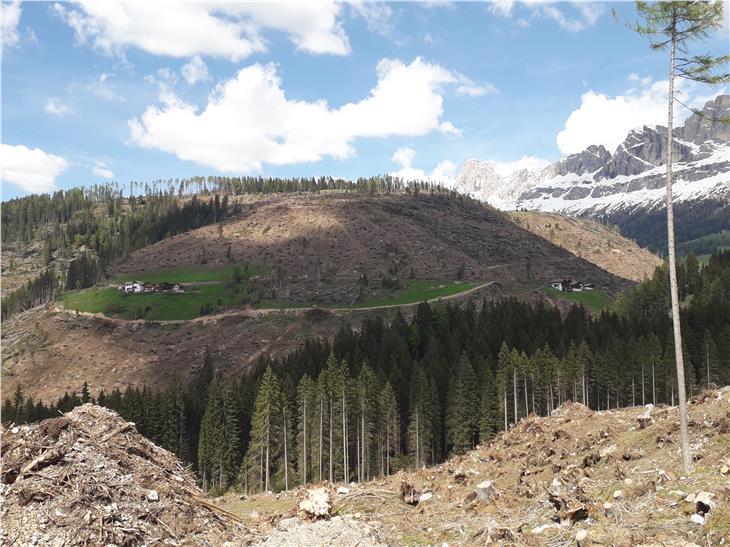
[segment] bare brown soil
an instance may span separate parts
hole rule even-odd
[[[656,267],[663,262],[658,256],[641,247],[633,241],[624,237],[616,230],[590,219],[568,217],[552,213],[526,211],[509,213],[517,224],[539,236],[617,276],[637,282],[652,276]]]
[[[52,313],[39,307],[3,323],[2,337],[2,399],[11,395],[19,383],[26,394],[49,403],[67,392],[79,391],[86,380],[95,396],[100,389],[107,391],[132,385],[165,388],[174,374],[184,383],[201,367],[207,350],[211,351],[216,367],[227,373],[243,373],[261,357],[283,355],[295,349],[309,336],[333,336],[343,319],[324,312],[306,313],[295,316],[275,313],[262,317],[231,316],[173,325],[162,325],[146,322],[121,321],[63,313]]]
[[[646,546],[713,546],[730,544],[730,474],[725,466],[730,466],[730,386],[694,397],[689,406],[689,429],[694,468],[687,476],[680,470],[678,408],[662,406],[653,409],[651,421],[642,428],[637,418],[647,412],[644,407],[596,412],[568,401],[549,418],[531,416],[478,448],[438,466],[400,472],[396,475],[348,487],[348,491],[336,494],[337,485],[331,485],[334,500],[333,514],[353,517],[380,531],[382,540],[391,545],[474,545],[573,546],[580,531],[588,534],[580,545]],[[280,540],[285,531],[277,524],[293,515],[306,487],[298,487],[289,492],[243,496],[229,494],[215,501],[239,516],[249,526],[266,535],[268,529]],[[486,504],[477,498],[476,487],[484,481],[492,481],[492,500]],[[414,504],[406,504],[400,495],[403,484],[426,496]],[[701,498],[711,500],[709,512],[693,499],[703,492]],[[292,529],[290,540],[295,544],[302,530]],[[702,515],[703,525],[691,521]]]

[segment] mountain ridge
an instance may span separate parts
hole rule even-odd
[[[542,169],[532,171],[524,169],[505,176],[497,174],[491,162],[470,159],[463,164],[454,184],[454,190],[466,193],[502,209],[524,209],[594,217],[618,212],[663,207],[666,157],[666,127],[645,125],[629,132],[623,141],[612,154],[602,145],[591,145],[583,151],[566,157]],[[677,202],[730,198],[730,126],[720,120],[730,116],[730,95],[719,95],[706,103],[701,113],[693,113],[684,124],[674,129],[675,178],[674,187]]]

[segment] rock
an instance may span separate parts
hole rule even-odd
[[[434,495],[430,492],[425,492],[420,495],[418,500],[420,504],[420,502],[424,502],[430,500],[433,496]]]
[[[159,496],[156,490],[149,490],[147,493],[147,499],[151,501],[159,501]]]
[[[607,518],[614,518],[616,515],[616,511],[612,503],[608,502],[604,502],[603,506],[603,510],[604,514]]]
[[[303,513],[311,518],[324,518],[330,516],[331,506],[331,501],[329,492],[324,488],[307,489],[305,499],[300,501],[299,508]]]
[[[684,500],[686,502],[693,503],[695,500],[695,494],[693,493],[691,493],[687,495]]]
[[[616,501],[617,500],[623,497],[623,491],[619,489],[620,490],[615,490],[613,493],[613,497]]]
[[[350,491],[350,489],[346,487],[342,486],[341,486],[337,488],[337,494],[344,495],[348,494]]]
[[[493,500],[494,490],[492,482],[487,480],[480,483],[476,486],[475,491],[478,500],[485,504],[491,504]]]
[[[729,472],[730,474],[730,467],[729,469],[728,465],[724,465],[720,468],[720,473],[723,475],[727,475]]]
[[[589,543],[589,534],[587,530],[581,528],[576,534],[575,538],[576,542],[579,547],[583,547]]]
[[[610,455],[614,453],[617,448],[618,447],[614,444],[611,445],[600,450],[599,453],[600,458],[605,458]]]
[[[704,525],[705,521],[704,517],[696,513],[691,515],[690,520],[692,522],[699,525]]]

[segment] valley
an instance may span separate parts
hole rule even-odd
[[[241,212],[221,222],[177,235],[140,249],[114,264],[111,279],[94,287],[63,292],[52,310],[35,309],[3,322],[3,399],[21,384],[28,395],[48,401],[79,389],[86,380],[93,392],[134,384],[162,388],[174,374],[184,381],[201,365],[206,351],[214,353],[219,369],[237,375],[262,358],[285,355],[309,336],[331,337],[344,320],[357,327],[365,316],[394,313],[399,306],[408,315],[420,301],[496,299],[516,295],[529,301],[545,300],[566,309],[573,303],[562,295],[546,295],[540,288],[561,277],[589,280],[608,295],[616,295],[631,282],[606,271],[516,224],[503,214],[460,197],[444,195],[363,195],[342,193],[241,196],[232,201],[240,205]],[[116,284],[131,280],[182,283],[184,294],[120,294]],[[653,264],[653,254],[631,262]]]

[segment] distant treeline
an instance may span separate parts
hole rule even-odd
[[[460,454],[530,413],[545,415],[569,398],[597,410],[649,403],[675,403],[676,381],[666,267],[661,267],[652,280],[637,285],[618,301],[616,309],[594,317],[578,306],[562,316],[557,309],[510,299],[467,306],[421,304],[409,322],[400,313],[388,324],[378,317],[366,319],[358,332],[345,325],[332,340],[310,339],[286,358],[261,361],[251,375],[235,378],[214,373],[214,356],[209,353],[195,379],[185,388],[175,381],[163,392],[135,388],[98,394],[96,402],[114,409],[136,424],[141,432],[195,466],[203,486],[219,492],[234,486],[250,491],[283,489],[305,481],[325,479],[340,481],[363,480],[402,468],[439,462],[451,454]],[[691,261],[682,265],[682,320],[689,396],[713,384],[730,384],[730,252],[716,252],[704,268]],[[3,405],[3,421],[30,421],[57,414],[91,398],[86,386],[80,395],[67,395],[50,407],[23,397],[21,389]]]
[[[730,230],[730,205],[725,200],[713,199],[675,203],[674,208],[676,239],[679,252],[683,243],[726,230]],[[622,212],[605,215],[598,220],[611,225],[619,225],[622,235],[632,239],[642,246],[665,255],[667,251],[667,232],[666,209],[662,207],[647,211],[643,209],[628,213]],[[703,254],[712,252],[716,247],[706,250],[687,249],[686,253]]]
[[[45,270],[42,288],[35,279],[2,301],[2,318],[54,298],[58,290],[84,288],[92,285],[105,276],[111,264],[126,257],[130,252],[180,233],[224,220],[239,211],[238,206],[229,207],[229,196],[247,193],[259,194],[281,192],[315,192],[337,190],[371,194],[403,191],[417,193],[422,191],[449,193],[442,188],[426,183],[405,183],[390,177],[361,178],[354,182],[330,177],[290,179],[243,177],[195,177],[188,179],[160,180],[149,183],[130,182],[130,197],[125,198],[118,184],[100,185],[14,199],[2,203],[2,241],[6,249],[34,242],[40,247],[40,263]],[[48,280],[55,277],[54,290],[48,290]]]

